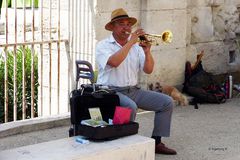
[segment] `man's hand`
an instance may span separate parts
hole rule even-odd
[[[143,29],[140,28],[138,29],[132,33],[129,41],[133,43],[134,44],[138,42],[139,38],[139,36],[143,36],[145,33]]]
[[[151,44],[148,42],[140,42],[140,44],[139,45],[143,48],[145,55],[148,54],[150,54]]]
[[[138,41],[140,36],[144,37],[145,33],[146,34],[144,30],[140,28],[141,29],[137,29],[134,33],[133,31],[130,41],[131,39],[136,41],[135,43]],[[139,45],[143,48],[145,54],[146,54],[150,53],[151,45],[149,42],[145,41],[140,41]]]

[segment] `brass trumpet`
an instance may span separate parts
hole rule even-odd
[[[156,45],[156,46],[160,44],[161,42],[166,43],[171,43],[173,35],[171,31],[169,30],[164,31],[161,35],[155,34],[146,34],[142,36],[139,36],[139,42],[144,42],[151,43],[151,45]]]

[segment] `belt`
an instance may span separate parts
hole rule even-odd
[[[126,91],[130,91],[132,89],[140,89],[141,87],[137,85],[133,86],[126,86],[122,87],[114,86],[109,86],[109,88],[116,91],[117,92]]]

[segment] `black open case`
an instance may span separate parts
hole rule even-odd
[[[138,133],[139,124],[135,122],[131,122],[127,124],[115,125],[111,125],[95,127],[80,124],[82,120],[90,119],[90,114],[88,109],[98,107],[102,115],[103,120],[107,122],[111,119],[113,119],[114,114],[116,106],[119,106],[119,97],[115,92],[110,90],[102,89],[98,86],[93,83],[91,85],[83,85],[78,89],[72,91],[70,98],[71,122],[72,125],[69,131],[69,137],[73,136],[80,135],[84,136],[92,140],[110,140],[129,135],[132,135]],[[85,78],[89,79],[93,82],[93,73],[90,62],[85,61],[76,61],[77,69],[77,84],[80,77],[81,78]]]

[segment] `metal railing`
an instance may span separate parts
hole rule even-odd
[[[8,122],[9,118],[9,107],[13,107],[13,121],[18,120],[17,116],[18,112],[18,95],[17,88],[18,90],[17,77],[17,56],[18,52],[17,51],[18,47],[23,47],[22,62],[22,100],[21,104],[22,108],[22,119],[30,118],[34,118],[36,116],[34,107],[38,105],[38,115],[42,115],[43,109],[43,82],[45,77],[43,75],[46,69],[45,64],[48,64],[48,87],[49,111],[51,116],[51,109],[52,101],[51,103],[53,71],[52,56],[57,53],[57,59],[56,57],[57,65],[56,69],[57,81],[57,100],[58,112],[59,114],[60,84],[60,72],[61,64],[60,66],[61,45],[63,44],[67,47],[69,37],[65,38],[61,35],[61,23],[67,23],[61,21],[61,12],[60,8],[61,4],[60,0],[57,1],[56,14],[58,15],[53,15],[53,4],[52,0],[50,0],[43,2],[43,0],[39,0],[39,6],[40,6],[37,10],[34,6],[33,0],[32,1],[31,12],[26,11],[26,1],[22,0],[24,5],[22,9],[17,8],[17,0],[14,0],[15,4],[13,11],[15,16],[9,15],[9,9],[7,5],[3,8],[1,8],[5,10],[5,32],[4,36],[5,42],[0,39],[0,49],[4,49],[2,53],[4,57],[4,122]],[[31,80],[30,84],[31,88],[31,100],[30,104],[31,108],[31,114],[27,116],[26,110],[29,105],[26,101],[26,82],[26,72],[26,60],[25,62],[26,48],[30,46],[31,50]],[[8,74],[9,70],[7,62],[9,50],[13,51],[14,60],[13,64],[13,96],[13,106],[9,106],[9,83]],[[39,96],[40,96],[38,104],[34,103],[36,93],[35,88],[35,83],[34,76],[39,73]],[[37,67],[41,70],[37,73],[34,72],[35,68],[34,67],[34,57],[36,53],[38,57],[38,62],[40,59],[39,67]],[[31,14],[31,27],[30,32],[28,31],[26,21],[30,16],[26,14]],[[53,22],[53,16],[57,18],[57,22],[56,31],[54,31]],[[23,14],[23,24],[19,25],[19,20],[20,12],[24,13]],[[36,18],[40,19],[39,29],[36,30]],[[10,18],[14,18],[14,23],[10,25]],[[54,47],[55,43],[57,45],[55,53],[54,51]],[[45,59],[45,54],[48,54],[48,60]],[[39,12],[39,17],[36,17],[36,12]],[[8,0],[5,0],[5,4],[8,4]],[[20,28],[24,31],[19,32]],[[18,39],[23,36],[22,40]],[[43,5],[49,2],[46,6]]]
[[[69,92],[75,88],[75,60],[87,60],[95,67],[94,59],[95,43],[94,20],[95,1],[83,0],[39,0],[39,8],[34,8],[34,3],[29,7],[25,6],[27,0],[23,0],[24,5],[21,9],[17,7],[17,0],[13,0],[15,5],[12,9],[6,6],[1,9],[5,12],[3,19],[5,22],[5,34],[0,37],[0,51],[4,58],[4,76],[3,81],[4,85],[3,89],[4,95],[2,106],[0,106],[0,119],[3,111],[4,118],[3,122],[13,121],[43,116],[55,115],[63,113],[69,112]],[[22,47],[22,69],[21,82],[17,82],[19,66],[18,53],[19,47]],[[31,66],[30,75],[26,72],[27,68],[26,63],[27,63],[26,54],[29,47],[31,52]],[[9,68],[7,60],[9,59],[9,51],[13,52],[13,68]],[[9,71],[13,72],[13,84],[10,84]],[[38,58],[37,62],[34,61],[36,54]],[[39,85],[36,91],[36,84],[40,84]],[[30,93],[28,91],[30,83]],[[21,94],[19,94],[18,90],[21,90]],[[9,113],[13,111],[13,116]],[[86,83],[84,80],[80,83]],[[8,0],[4,0],[6,4]]]

